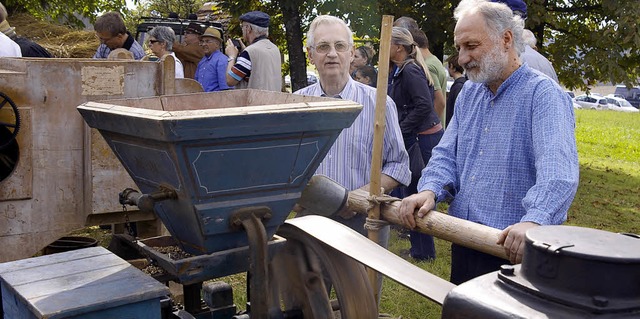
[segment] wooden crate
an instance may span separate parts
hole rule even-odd
[[[161,317],[160,300],[169,294],[168,288],[102,247],[94,247],[0,264],[0,294],[4,318],[94,319],[113,318],[156,319]]]

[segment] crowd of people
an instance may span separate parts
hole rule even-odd
[[[392,28],[389,61],[388,91],[382,160],[382,188],[402,199],[398,215],[408,229],[415,230],[417,218],[423,217],[440,201],[449,201],[448,215],[500,229],[502,233],[498,241],[513,264],[522,260],[525,230],[539,225],[558,224],[564,222],[578,185],[578,164],[574,132],[575,124],[571,100],[559,85],[552,64],[537,52],[524,25],[527,8],[522,0],[462,0],[455,10],[454,44],[457,52],[446,59],[446,67],[429,49],[428,37],[411,17],[399,17]],[[323,14],[313,20],[307,34],[306,47],[309,59],[318,71],[319,81],[293,93],[352,100],[363,105],[363,110],[352,125],[340,134],[315,173],[328,176],[349,190],[362,189],[368,190],[372,157],[377,71],[372,62],[375,54],[369,46],[354,47],[353,33],[343,19]],[[190,23],[180,44],[172,28],[159,26],[149,31],[148,46],[159,59],[170,56],[175,60],[176,77],[195,78],[207,92],[241,88],[282,91],[281,52],[269,39],[270,16],[260,11],[253,11],[239,16],[244,41],[224,40],[223,34],[214,27],[202,28],[199,23]],[[100,16],[95,24],[95,32],[101,43],[93,58],[108,58],[112,50],[125,49],[136,59],[145,58],[145,51],[126,29],[119,13],[111,12]],[[506,261],[452,243],[451,282],[460,283],[498,268]],[[34,52],[44,55],[47,51],[17,37],[8,23],[6,10],[0,5],[0,54],[7,56],[31,56]],[[413,258],[427,260],[436,258],[433,237],[412,230],[410,254]],[[332,218],[365,235],[365,216],[344,210]],[[447,97],[446,90],[446,73],[455,80]],[[389,236],[383,235],[380,244],[384,246]]]

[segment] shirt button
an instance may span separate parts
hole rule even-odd
[[[475,181],[475,175],[471,177],[471,181]]]
[[[484,132],[488,132],[489,130],[488,126],[487,128],[486,126],[484,129]]]
[[[481,150],[479,153],[479,155],[483,155],[483,151]]]

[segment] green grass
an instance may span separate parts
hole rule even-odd
[[[578,148],[580,167],[580,182],[576,196],[568,214],[567,224],[618,232],[640,233],[640,114],[636,113],[630,114],[611,111],[576,110],[576,137]],[[441,307],[396,283],[386,278],[383,288],[380,312],[396,315],[402,315],[403,319],[440,318]],[[449,279],[450,248],[448,242],[436,239],[437,259],[432,263],[417,262],[409,257],[408,261],[429,272],[445,279]],[[409,248],[409,241],[393,233],[389,249],[398,255],[401,250]]]

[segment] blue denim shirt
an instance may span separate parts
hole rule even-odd
[[[552,80],[534,71],[525,63],[512,74],[498,89],[495,96],[485,84],[467,81],[457,99],[452,120],[439,144],[434,150],[428,166],[424,169],[418,187],[419,191],[428,190],[434,191],[440,200],[450,196],[454,197],[449,209],[450,215],[500,229],[519,222],[529,221],[541,224],[560,224],[566,220],[567,211],[575,195],[578,183],[579,169],[574,131],[575,122],[572,104],[567,94]]]
[[[206,54],[198,64],[195,74],[195,80],[201,84],[205,92],[219,91],[230,89],[226,81],[227,56],[223,54],[220,50],[218,50],[207,57]]]

